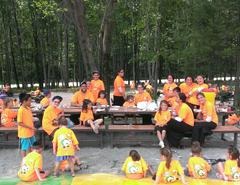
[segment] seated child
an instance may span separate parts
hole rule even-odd
[[[16,112],[12,110],[13,106],[13,99],[9,98],[5,98],[4,102],[4,106],[1,116],[1,125],[5,127],[13,127],[17,126],[17,123],[13,120],[17,118],[17,112]]]
[[[127,158],[124,163],[122,167],[122,170],[125,174],[127,178],[134,179],[140,179],[146,177],[147,172],[148,168],[147,163],[145,161],[139,154],[136,150],[131,150],[128,157]]]
[[[32,182],[30,181],[35,181],[39,180],[40,181],[44,181],[47,176],[48,176],[50,172],[48,171],[43,171],[42,168],[43,163],[42,154],[42,147],[39,142],[35,142],[32,147],[32,151],[25,156],[22,161],[20,170],[18,172],[18,177],[23,181]]]
[[[217,174],[218,178],[222,179],[226,181],[240,181],[240,165],[239,150],[236,148],[232,146],[231,145],[228,149],[227,159],[223,166],[223,163],[221,162],[217,163],[217,169],[218,173]]]
[[[42,92],[44,93],[44,97],[40,102],[40,103],[43,108],[47,108],[50,104],[51,100],[50,102],[51,95],[51,91],[46,89]]]
[[[171,117],[171,114],[169,110],[168,109],[168,102],[166,100],[162,100],[160,104],[158,112],[155,115],[154,119],[156,123],[155,126],[155,131],[157,132],[157,136],[159,140],[159,146],[162,148],[164,148],[164,141],[166,134],[166,124],[170,121]]]
[[[123,107],[135,107],[136,105],[135,106],[134,96],[132,95],[128,95],[126,100],[124,104],[123,103]]]
[[[98,97],[96,101],[96,105],[108,105],[108,103],[106,97],[106,92],[103,90],[101,90],[98,95]]]
[[[169,183],[174,182],[178,180],[180,175],[181,180],[183,184],[186,184],[184,174],[183,168],[178,160],[172,160],[172,152],[166,147],[160,150],[160,157],[161,161],[158,167],[158,169],[156,175],[155,185],[162,183]]]
[[[201,147],[199,142],[197,141],[196,141],[192,143],[191,152],[192,152],[192,156],[189,158],[187,168],[188,166],[188,172],[189,176],[193,177],[194,178],[200,179],[207,178],[209,171],[210,173],[211,167],[201,156]]]
[[[92,107],[92,102],[90,100],[86,99],[83,102],[82,109],[80,117],[80,124],[85,126],[87,127],[91,127],[96,134],[98,134],[98,131],[99,125],[103,123],[103,119],[98,119],[94,120],[94,117]]]
[[[56,155],[55,161],[54,176],[57,176],[58,174],[60,163],[65,160],[68,160],[69,165],[72,177],[76,176],[75,175],[74,168],[74,162],[73,160],[75,155],[75,151],[80,149],[78,145],[78,141],[74,133],[71,129],[67,128],[67,121],[65,117],[61,117],[59,120],[59,122],[60,128],[54,133],[53,144],[53,154]]]

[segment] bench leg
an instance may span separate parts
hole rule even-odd
[[[99,142],[101,143],[99,143],[101,150],[103,147],[103,132],[100,132],[100,136],[99,137],[100,141]]]
[[[239,133],[234,133],[234,147],[237,147],[238,134]]]
[[[110,135],[110,147],[113,148],[113,132],[111,132]]]

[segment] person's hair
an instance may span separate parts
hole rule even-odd
[[[44,96],[47,96],[52,92],[48,89],[44,89],[43,92]]]
[[[92,72],[92,75],[96,74],[100,75],[99,71],[96,70]]]
[[[200,155],[202,150],[201,149],[200,143],[198,141],[194,141],[192,144],[191,149],[192,154],[195,155]]]
[[[99,90],[98,97],[99,99],[100,97],[101,96],[99,95],[104,94],[104,99],[106,96],[106,91],[102,90],[100,92]]]
[[[231,160],[237,160],[238,167],[240,168],[240,156],[239,151],[236,147],[232,146],[229,146],[228,150],[228,154],[231,156]]]
[[[32,150],[33,149],[37,150],[42,148],[42,146],[40,142],[39,141],[35,141],[32,146]]]
[[[167,79],[170,75],[172,78],[174,82],[175,77],[174,79],[174,76],[172,74],[168,74],[167,77]]]
[[[191,78],[192,82],[194,82],[194,78],[191,76],[189,75],[185,77],[185,81],[188,79],[186,78]]]
[[[169,169],[171,164],[172,158],[172,154],[171,150],[165,147],[166,148],[163,148],[160,150],[160,154],[166,158],[166,165],[167,169]]]
[[[10,84],[6,82],[6,84],[5,82],[3,86],[5,86],[3,87],[10,86]]]
[[[87,111],[88,109],[88,105],[91,103],[92,104],[91,100],[87,99],[85,99],[83,100],[82,111]]]
[[[136,150],[132,150],[129,152],[129,156],[131,156],[132,160],[134,161],[138,161],[142,158],[141,157],[137,151]]]
[[[11,98],[7,98],[9,97],[5,98],[3,101],[3,105],[5,109],[11,101],[12,103],[13,101],[13,99]]]
[[[19,101],[21,104],[25,101],[27,101],[30,97],[31,99],[31,95],[26,93],[27,92],[22,92],[24,93],[20,93],[19,96]]]
[[[55,96],[52,98],[52,102],[53,101],[56,99],[60,101],[60,102],[64,99],[60,96]]]
[[[204,93],[200,92],[199,92],[196,97],[198,98],[198,96],[203,96],[205,99],[205,97]]]
[[[144,90],[145,88],[144,83],[140,82],[136,84],[138,85],[135,87],[141,86]]]
[[[123,71],[125,70],[123,68],[119,68],[117,71],[117,76],[120,72],[120,71],[124,70]]]
[[[134,96],[132,95],[127,95],[126,100],[129,101],[130,99],[134,99]]]
[[[63,126],[67,126],[68,124],[67,119],[63,116],[61,116],[58,121],[58,124]]]
[[[87,85],[87,82],[85,80],[80,83],[80,88],[83,84]]]
[[[186,102],[186,98],[187,99],[185,94],[183,93],[179,93],[178,95],[180,100],[184,103]]]
[[[169,106],[168,102],[165,100],[163,100],[160,102],[159,109],[160,114],[162,110],[161,105],[163,104],[167,104],[165,105]]]
[[[172,90],[175,91],[178,93],[182,92],[180,91],[182,90],[178,87],[176,87]]]

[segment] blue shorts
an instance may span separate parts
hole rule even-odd
[[[72,159],[75,157],[73,156],[56,156],[55,159],[56,162],[60,162],[66,160]]]
[[[32,146],[35,141],[36,143],[36,139],[35,136],[33,136],[29,138],[20,138],[19,143],[20,141],[20,148],[22,151],[26,151],[30,149]]]

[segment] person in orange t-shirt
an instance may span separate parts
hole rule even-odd
[[[195,81],[194,80],[192,76],[186,76],[185,78],[185,82],[184,82],[179,85],[179,89],[180,88],[182,93],[184,93],[187,98],[187,103],[190,97],[190,92],[195,88],[197,84],[193,82]]]
[[[134,99],[134,96],[132,95],[127,95],[127,98],[123,105],[123,107],[136,107]]]
[[[76,92],[73,96],[71,102],[71,106],[78,106],[76,107],[82,106],[84,99],[88,99],[92,101],[90,102],[94,102],[94,98],[92,93],[88,90],[87,89],[87,85],[85,81],[83,81],[80,85],[80,87],[79,91]]]
[[[64,115],[64,114],[63,110],[59,108],[59,106],[62,100],[62,97],[60,96],[54,96],[52,100],[52,104],[48,106],[44,112],[42,122],[42,127],[45,132],[50,136],[53,137],[53,136],[55,132],[59,127],[58,122],[59,118]]]
[[[162,148],[164,148],[165,144],[164,145],[164,141],[166,134],[166,126],[168,122],[169,122],[171,118],[171,114],[169,110],[168,109],[168,102],[166,100],[162,100],[160,104],[158,112],[156,113],[154,118],[155,122],[155,131],[157,132],[157,136],[159,140],[159,146]]]
[[[33,118],[32,112],[30,106],[31,108],[31,100],[32,102],[31,96],[30,94],[22,93],[19,96],[20,101],[21,105],[19,109],[17,115],[18,131],[18,135],[20,142],[21,157],[25,157],[27,153],[29,153],[33,144],[36,140],[35,135],[36,128],[34,127]]]
[[[202,158],[201,151],[201,147],[199,142],[197,141],[193,141],[192,144],[191,151],[192,155],[188,160],[187,169],[188,167],[188,172],[189,176],[198,179],[206,179],[208,177],[208,173],[209,173],[211,169],[211,165],[204,159]]]
[[[106,98],[106,92],[103,90],[102,89],[99,93],[98,98],[96,101],[96,105],[103,105],[107,106],[108,104],[108,102]]]
[[[46,178],[50,173],[50,171],[43,171],[42,166],[43,166],[42,147],[39,142],[34,142],[32,147],[32,151],[25,157],[23,158],[20,169],[18,172],[18,176],[20,179],[21,180],[27,182],[31,182],[39,180],[40,181],[44,181]]]
[[[92,102],[90,100],[86,99],[83,102],[83,104],[81,114],[79,120],[80,118],[80,125],[83,125],[87,127],[91,127],[96,134],[98,134],[98,129],[100,125],[101,124],[103,123],[103,119],[98,119],[94,120],[94,117],[92,107]]]
[[[50,105],[51,91],[46,89],[44,91],[43,89],[44,97],[40,102],[40,103],[43,108],[46,108]]]
[[[149,102],[149,104],[152,100],[152,99],[149,93],[145,91],[144,92],[144,87],[142,83],[139,83],[137,86],[137,91],[138,91],[135,95],[134,97],[136,106],[138,103],[145,102]],[[152,124],[152,115],[150,114],[145,114],[147,115],[142,115],[142,123],[145,124]]]
[[[0,115],[3,110],[3,101],[0,97]]]
[[[13,127],[17,126],[17,124],[14,120],[17,116],[17,112],[16,112],[12,110],[13,106],[13,99],[9,98],[6,98],[4,101],[4,107],[3,111],[1,115],[1,125],[5,127]]]
[[[200,106],[200,111],[197,116],[198,120],[196,120],[194,125],[193,132],[192,141],[199,141],[201,145],[204,144],[205,139],[205,135],[208,133],[211,133],[211,130],[216,128],[218,124],[218,116],[215,109],[215,106],[211,103],[207,101],[206,100],[205,95],[202,93],[198,93],[197,96]]]
[[[186,101],[186,97],[184,93],[179,93],[177,100],[177,102],[179,105],[179,110],[178,115],[170,120],[167,125],[167,138],[170,145],[175,147],[179,147],[180,145],[180,141],[183,137],[185,132],[192,132],[192,131],[194,124],[194,118],[193,113],[190,107],[185,103]]]
[[[169,74],[167,78],[168,82],[167,80],[167,84],[166,82],[163,87],[163,92],[165,100],[168,101],[169,99],[170,98],[174,96],[173,91],[174,88],[178,86],[174,83],[174,79],[173,75]]]
[[[197,83],[195,87],[189,92],[189,96],[188,103],[191,105],[189,105],[193,110],[195,106],[196,107],[198,108],[199,104],[199,103],[197,99],[197,95],[198,93],[203,91],[203,90],[208,88],[208,86],[205,82],[204,84],[204,79],[202,75],[198,75],[196,79]]]
[[[124,79],[124,70],[122,69],[118,71],[118,74],[114,81],[114,85],[113,100],[113,105],[122,106],[124,104],[125,90],[125,83],[123,77]]]
[[[103,81],[99,79],[100,77],[100,75],[98,71],[94,71],[92,74],[92,78],[93,78],[91,81],[89,90],[91,91],[89,92],[92,92],[94,98],[94,102],[96,102],[97,98],[98,98],[99,92],[105,90],[105,87]]]

